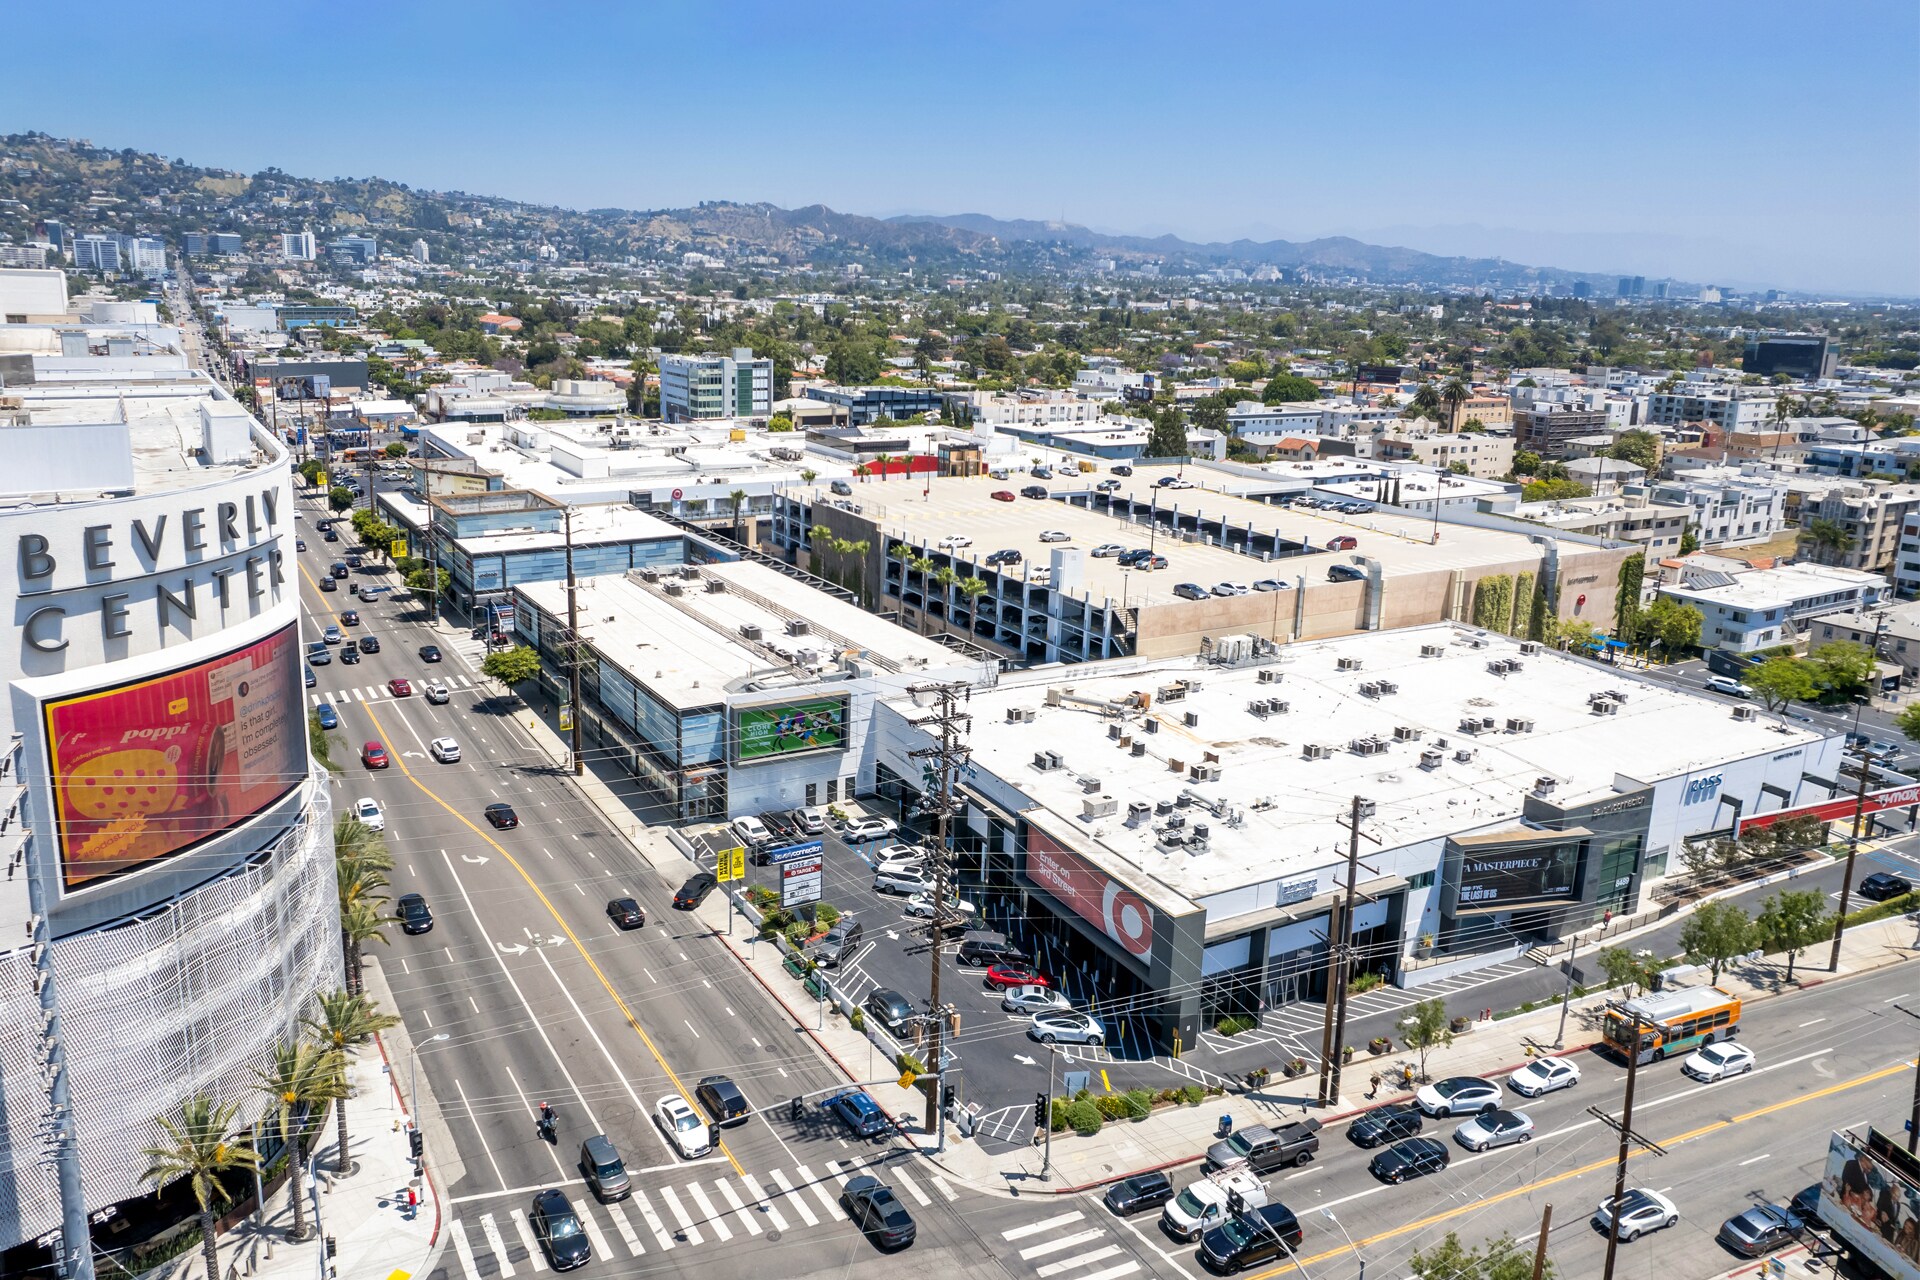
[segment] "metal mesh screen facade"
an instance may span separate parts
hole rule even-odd
[[[266,1100],[252,1088],[254,1068],[266,1065],[272,1045],[292,1036],[314,993],[341,986],[343,973],[333,852],[331,799],[325,776],[314,776],[302,820],[246,864],[135,917],[58,940],[52,946],[86,1198],[92,1210],[154,1189],[138,1181],[146,1163],[141,1151],[163,1138],[153,1121],[196,1093],[239,1104],[241,1122],[250,1123],[262,1114]],[[30,952],[18,948],[0,960],[0,1248],[37,1238],[59,1224],[58,1181],[43,1155],[44,1092],[35,1051],[40,1022]]]

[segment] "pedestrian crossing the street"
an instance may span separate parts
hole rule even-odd
[[[1001,1236],[1019,1262],[1029,1264],[1032,1274],[1042,1280],[1112,1280],[1142,1272],[1140,1261],[1131,1258],[1101,1222],[1089,1220],[1083,1211],[1067,1211],[1042,1218],[1002,1232]]]
[[[422,685],[433,682],[443,683],[449,690],[476,689],[480,686],[476,679],[454,673],[434,674],[414,680],[414,695],[395,695],[385,683],[363,687],[351,687],[323,692],[315,691],[308,693],[310,704],[316,708],[324,703],[339,705],[350,702],[362,703],[400,699],[404,700],[420,695]]]
[[[926,1170],[910,1171],[887,1161],[830,1160],[817,1167],[802,1165],[755,1174],[704,1177],[670,1184],[635,1186],[629,1199],[604,1205],[579,1183],[564,1187],[590,1241],[595,1260],[646,1257],[683,1247],[714,1246],[763,1238],[776,1241],[795,1229],[834,1227],[849,1222],[839,1198],[847,1179],[866,1172],[878,1177],[913,1206],[924,1208],[957,1200],[959,1193],[939,1174]],[[523,1206],[504,1196],[474,1198],[448,1224],[455,1263],[447,1268],[450,1280],[494,1280],[550,1270]]]

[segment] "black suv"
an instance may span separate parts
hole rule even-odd
[[[1172,1182],[1164,1172],[1155,1171],[1128,1177],[1112,1185],[1102,1200],[1113,1214],[1123,1217],[1159,1208],[1171,1200],[1175,1194]]]
[[[1903,877],[1887,872],[1876,872],[1864,878],[1856,889],[1861,897],[1873,901],[1885,901],[1912,892],[1913,884]]]
[[[743,1094],[735,1083],[726,1075],[714,1075],[700,1079],[695,1090],[695,1096],[714,1121],[729,1127],[744,1122],[750,1115],[751,1109]]]
[[[1302,1241],[1303,1233],[1295,1215],[1287,1206],[1276,1202],[1230,1218],[1221,1225],[1204,1233],[1199,1258],[1213,1270],[1231,1272],[1276,1259],[1291,1258],[1292,1252]]]
[[[1030,485],[1024,487],[1020,490],[1021,496],[1031,499],[1047,499],[1050,493],[1044,485]]]

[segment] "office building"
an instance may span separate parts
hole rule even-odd
[[[1385,460],[1414,462],[1443,471],[1452,470],[1457,464],[1466,475],[1487,479],[1504,476],[1512,470],[1516,443],[1513,436],[1487,433],[1451,433],[1440,431],[1400,430],[1382,433],[1373,440],[1373,456]]]
[[[1826,335],[1810,334],[1785,334],[1753,337],[1746,341],[1742,365],[1743,372],[1768,377],[1779,374],[1806,381],[1813,381],[1832,377],[1837,366],[1838,357]]]
[[[772,359],[755,359],[750,348],[735,348],[730,355],[661,355],[659,365],[662,416],[670,423],[719,418],[769,417],[771,412],[773,377]]]
[[[1662,585],[1658,594],[1699,609],[1703,617],[1700,645],[1742,654],[1797,642],[1818,617],[1863,611],[1880,602],[1890,591],[1885,576],[1848,569],[1798,564],[1735,573],[1717,568],[1696,568],[1682,561],[1682,582]]]
[[[313,261],[316,257],[315,238],[309,228],[304,228],[298,233],[282,233],[280,237],[281,256],[288,261]]]
[[[329,255],[334,261],[358,265],[371,265],[378,260],[378,242],[374,237],[353,235],[336,238],[328,246]]]
[[[123,256],[127,269],[150,276],[162,274],[167,270],[166,246],[164,241],[155,237],[124,237],[122,242]]]
[[[1518,449],[1535,453],[1544,459],[1555,460],[1568,456],[1570,442],[1578,438],[1609,433],[1610,417],[1606,410],[1572,406],[1564,404],[1536,402],[1530,407],[1515,411],[1514,422]]]
[[[1193,1049],[1219,1019],[1317,1002],[1323,998],[1327,938],[1344,932],[1366,971],[1411,988],[1435,971],[1466,972],[1516,958],[1531,946],[1646,907],[1655,884],[1681,870],[1684,841],[1748,816],[1833,797],[1843,746],[1840,732],[1772,722],[1755,713],[1535,645],[1442,624],[1291,646],[1263,659],[1228,631],[1206,657],[1003,674],[993,689],[974,689],[955,858],[996,928],[1048,963],[1056,981],[1098,996],[1109,1039],[1166,1053]],[[911,816],[928,790],[926,710],[899,696],[877,704],[872,775],[860,784]],[[1343,931],[1333,923],[1348,877],[1346,827],[1353,796],[1361,797],[1367,842],[1354,913]]]
[[[937,416],[942,408],[943,394],[931,388],[876,386],[872,387],[824,386],[807,386],[802,393],[804,399],[835,408],[838,425],[865,427],[883,418],[901,422],[918,415]]]
[[[10,325],[59,324],[68,322],[67,283],[64,271],[56,267],[40,269],[0,269],[0,321]]]
[[[207,256],[210,250],[210,238],[206,232],[185,232],[183,238],[183,253],[189,257],[202,257]]]
[[[1619,277],[1618,286],[1618,298],[1639,298],[1645,294],[1646,281],[1643,276],[1626,277]]]
[[[427,242],[423,239],[416,239],[411,248],[411,256],[414,261],[424,264],[430,262],[430,250]]]
[[[66,248],[66,230],[62,221],[54,219],[45,219],[42,224],[45,238],[52,245],[55,259],[64,259]]]
[[[215,232],[210,235],[210,249],[216,254],[223,256],[237,256],[243,252],[243,240],[241,234],[230,232]]]
[[[113,273],[122,270],[122,256],[120,241],[111,235],[88,234],[75,237],[73,244],[73,264],[77,269]]]
[[[0,243],[0,269],[40,269],[47,265],[49,246],[42,244],[27,244],[23,245]]]
[[[289,331],[307,326],[338,327],[357,323],[357,313],[354,307],[342,305],[299,304],[283,304],[276,309],[279,327]]]

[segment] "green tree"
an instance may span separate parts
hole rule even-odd
[[[188,1178],[197,1209],[206,1275],[220,1276],[216,1208],[231,1200],[222,1178],[228,1174],[251,1173],[259,1168],[259,1154],[234,1136],[235,1103],[216,1103],[202,1094],[182,1102],[177,1115],[154,1118],[168,1139],[164,1144],[147,1147],[143,1153],[150,1163],[140,1178],[160,1189],[181,1178]]]
[[[404,583],[408,590],[421,599],[432,601],[439,595],[444,586],[444,573],[436,567],[430,565],[410,572],[405,576]]]
[[[533,679],[541,669],[537,652],[528,646],[520,645],[487,655],[482,664],[482,673],[488,677],[507,685],[515,685]]]
[[[1701,544],[1696,525],[1690,522],[1684,526],[1679,549],[1679,554],[1683,556],[1691,555],[1699,550]]]
[[[337,1122],[337,1155],[335,1171],[343,1177],[350,1171],[347,1101],[351,1093],[346,1073],[349,1064],[348,1051],[363,1046],[377,1033],[400,1024],[401,1018],[384,1012],[367,996],[342,989],[316,995],[316,1014],[303,1019],[303,1025],[318,1042],[337,1051],[340,1091],[335,1106]]]
[[[1468,464],[1462,461],[1453,461],[1448,464],[1448,470],[1449,474],[1458,475],[1470,475],[1470,469]]]
[[[1449,1017],[1446,1012],[1443,1000],[1436,997],[1415,1004],[1397,1024],[1404,1046],[1417,1054],[1419,1078],[1427,1079],[1427,1064],[1429,1055],[1434,1048],[1450,1046],[1454,1038]]]
[[[1320,388],[1312,380],[1285,373],[1277,373],[1265,384],[1261,398],[1266,405],[1312,401],[1320,398]]]
[[[1608,988],[1625,987],[1629,999],[1638,994],[1639,989],[1651,987],[1653,971],[1650,955],[1642,955],[1624,946],[1614,946],[1601,950],[1596,959],[1606,978]]]
[[[1544,478],[1534,480],[1523,487],[1522,499],[1529,502],[1571,499],[1591,496],[1591,488],[1579,482],[1562,478]]]
[[[1637,635],[1640,611],[1639,603],[1645,565],[1645,554],[1637,551],[1622,562],[1616,595],[1616,613],[1615,634],[1625,640]]]
[[[1194,405],[1191,411],[1192,425],[1197,428],[1215,431],[1224,435],[1230,431],[1227,407],[1214,397],[1208,397]]]
[[[1777,655],[1751,668],[1742,676],[1742,680],[1771,712],[1778,713],[1794,701],[1811,699],[1819,693],[1820,681],[1807,662],[1785,655]]]
[[[1864,645],[1849,641],[1833,641],[1812,650],[1807,659],[1816,676],[1825,687],[1838,693],[1849,693],[1864,689],[1873,677],[1875,662],[1873,651]]]
[[[1894,724],[1908,740],[1920,740],[1920,703],[1911,703],[1895,716]]]
[[[1698,607],[1682,604],[1664,596],[1656,599],[1646,612],[1642,630],[1651,637],[1659,640],[1664,651],[1669,655],[1690,650],[1698,646],[1704,617]]]
[[[1842,557],[1857,545],[1857,539],[1838,523],[1832,520],[1817,517],[1812,519],[1798,537],[1800,543],[1811,548],[1815,557],[1826,563]]]
[[[1185,415],[1179,408],[1170,405],[1162,408],[1155,416],[1146,447],[1147,456],[1157,458],[1185,458],[1189,453]]]
[[[1446,384],[1440,389],[1439,396],[1446,409],[1449,430],[1457,430],[1459,425],[1458,416],[1461,408],[1467,400],[1471,398],[1471,390],[1462,379],[1455,377],[1448,380]]]
[[[1540,471],[1542,460],[1540,454],[1527,450],[1519,450],[1514,453],[1512,476],[1536,476]]]
[[[1756,935],[1761,946],[1769,952],[1785,952],[1788,958],[1787,981],[1792,982],[1797,953],[1833,936],[1834,918],[1825,913],[1825,896],[1820,890],[1783,891],[1767,898],[1754,922]]]
[[[1752,918],[1734,902],[1708,901],[1697,907],[1682,925],[1679,941],[1688,961],[1695,964],[1709,964],[1711,972],[1710,981],[1717,984],[1724,963],[1752,950],[1755,939],[1755,930]]]
[[[289,1186],[294,1215],[293,1239],[304,1240],[308,1235],[303,1187],[309,1123],[323,1114],[327,1106],[344,1096],[344,1077],[337,1062],[339,1052],[309,1040],[276,1045],[270,1067],[255,1070],[255,1087],[270,1100],[269,1120],[290,1153]]]
[[[391,945],[386,930],[395,918],[384,913],[376,902],[363,900],[341,905],[341,919],[345,979],[350,990],[357,992],[364,988],[362,961],[366,947],[374,943]]]
[[[745,490],[735,488],[728,496],[731,507],[734,529],[734,538],[736,542],[744,542],[744,536],[741,517],[749,496]]]
[[[333,511],[343,511],[353,507],[354,497],[352,491],[343,486],[333,486],[328,491],[328,502]]]
[[[1606,455],[1612,459],[1625,461],[1642,468],[1651,476],[1658,469],[1660,446],[1658,437],[1650,432],[1642,430],[1629,430],[1621,434]]]
[[[795,430],[795,425],[791,414],[784,412],[773,414],[769,420],[767,430],[771,433],[787,433]]]
[[[1431,382],[1422,382],[1411,398],[1406,416],[1411,417],[1424,417],[1437,421],[1441,410],[1441,397]]]
[[[881,376],[884,366],[882,355],[872,342],[860,339],[847,339],[836,343],[830,348],[824,366],[826,377],[841,385],[866,385],[876,382]]]
[[[324,730],[321,726],[318,713],[310,710],[307,717],[308,723],[310,755],[330,771],[338,771],[337,766],[333,765],[329,758],[330,745]]]
[[[403,443],[395,441],[386,445],[384,450],[385,456],[391,459],[397,459],[407,456],[407,446]]]
[[[1456,1233],[1449,1231],[1440,1243],[1410,1255],[1408,1265],[1414,1280],[1527,1280],[1534,1276],[1531,1246],[1504,1234],[1488,1243],[1484,1250],[1463,1246]],[[1560,1273],[1549,1258],[1534,1280],[1554,1280]]]

